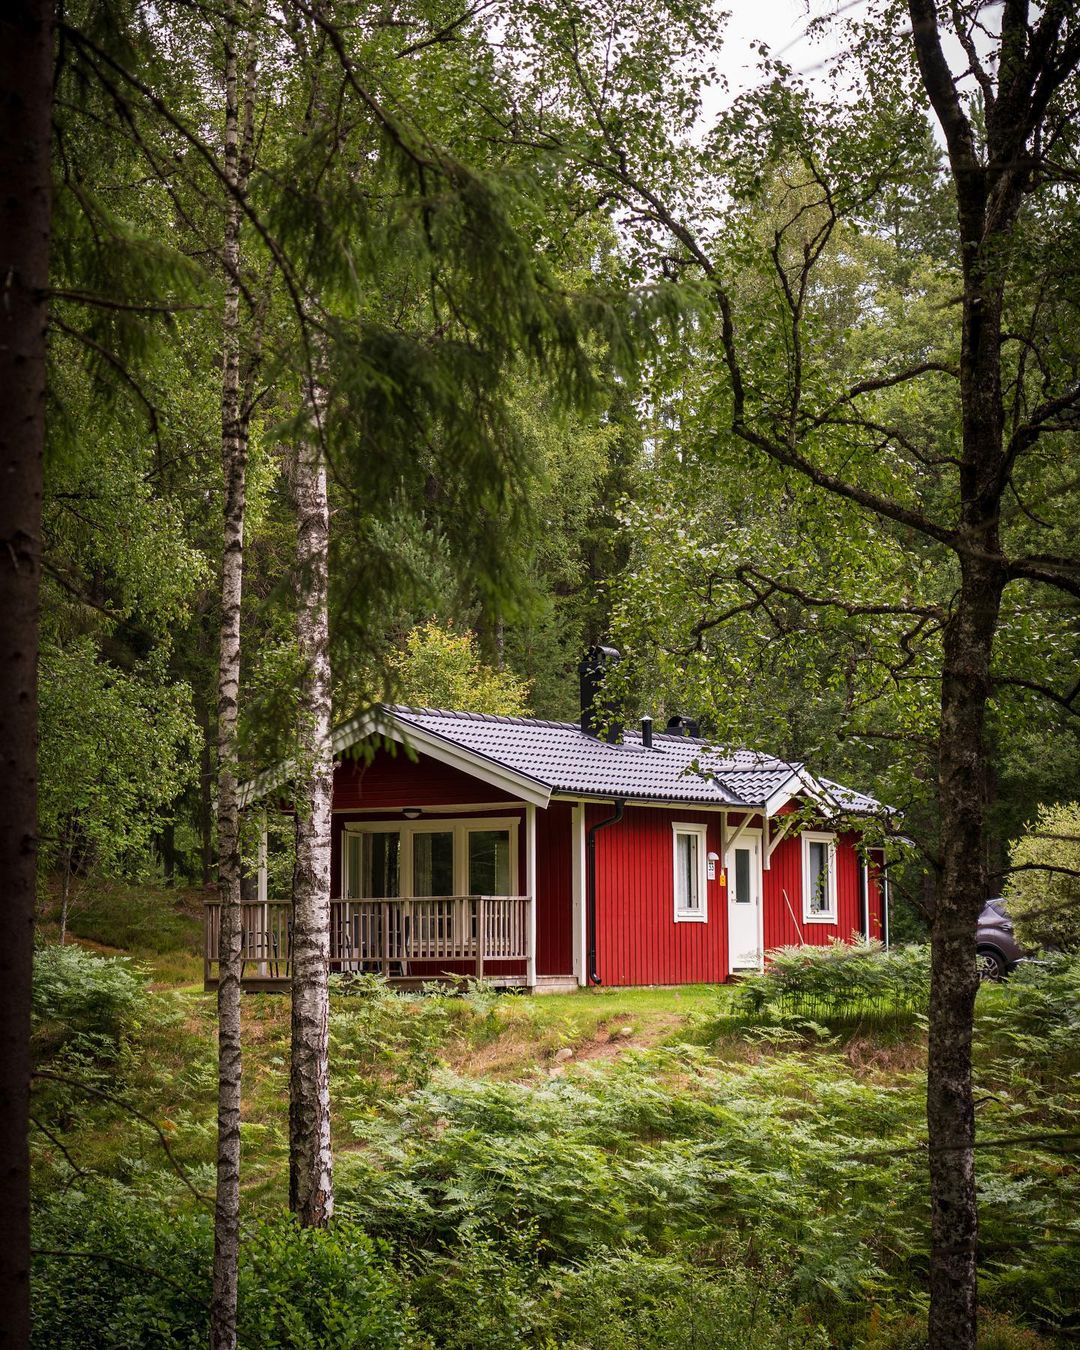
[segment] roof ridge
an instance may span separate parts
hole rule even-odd
[[[444,718],[450,720],[571,730],[587,736],[578,722],[517,715],[484,713],[475,711],[400,704],[381,705],[386,711],[398,714]],[[733,759],[740,755],[751,756],[762,763],[759,771],[765,771],[764,764],[784,766],[795,772],[806,767],[803,762],[788,760],[773,754],[744,746],[720,752],[721,759]],[[677,745],[709,747],[711,741],[705,737],[692,737],[679,733],[656,732],[652,740]],[[638,741],[641,735],[639,727],[626,728],[626,734]]]
[[[381,706],[388,712],[439,717],[454,720],[469,721],[580,730],[579,723],[514,715],[484,713],[465,710],[458,710],[408,705],[388,704]]]

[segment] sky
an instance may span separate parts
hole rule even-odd
[[[829,57],[837,51],[840,25],[834,25],[812,40],[806,37],[806,29],[811,20],[831,14],[857,15],[867,0],[718,0],[719,6],[730,12],[725,47],[724,68],[733,94],[754,84],[754,55],[749,44],[756,39],[764,39],[775,56],[780,57],[811,84]],[[995,49],[1001,6],[998,0],[985,0],[980,17],[984,28],[973,35],[981,56],[992,69],[991,52]],[[953,69],[961,72],[968,64],[959,44],[945,29],[942,34],[943,50]],[[974,83],[969,79],[960,86],[970,90]]]
[[[756,59],[750,45],[754,40],[765,40],[774,56],[780,56],[797,71],[812,77],[814,71],[835,48],[827,40],[815,39],[812,43],[804,34],[810,20],[841,8],[839,0],[722,0],[722,7],[730,12],[724,49],[724,70],[734,93],[753,84]]]

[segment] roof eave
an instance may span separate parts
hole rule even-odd
[[[547,808],[552,792],[551,786],[505,766],[417,724],[407,717],[380,705],[337,728],[332,737],[332,751],[335,758],[369,736],[377,734],[399,743],[407,751],[421,753],[488,783],[531,805]],[[292,761],[284,761],[253,778],[238,788],[238,802],[243,809],[289,780],[294,768]]]

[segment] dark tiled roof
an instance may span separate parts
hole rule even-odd
[[[628,731],[618,746],[585,735],[576,723],[394,706],[386,709],[404,729],[411,725],[533,780],[556,793],[685,803],[760,806],[802,772],[803,766],[747,749],[724,755],[708,753],[706,740],[655,733],[651,750],[643,748],[639,731]],[[843,804],[847,809],[870,810],[871,798],[853,792]]]
[[[882,805],[877,799],[817,775],[816,780],[828,793],[842,811],[858,814],[870,814],[883,810]],[[891,808],[883,808],[891,814],[895,814]]]

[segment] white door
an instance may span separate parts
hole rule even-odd
[[[761,862],[761,837],[759,832],[745,831],[727,851],[726,868],[728,902],[729,964],[731,970],[759,969],[762,961]]]

